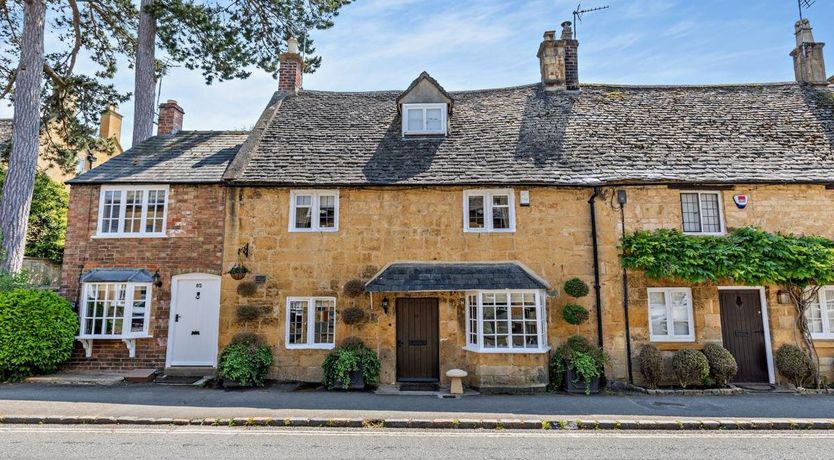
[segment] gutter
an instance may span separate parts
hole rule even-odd
[[[623,304],[625,331],[626,358],[628,383],[633,385],[633,370],[632,353],[630,331],[629,308],[628,283],[628,274],[627,269],[623,267],[623,274],[622,278],[623,286]],[[624,214],[624,207],[627,201],[627,195],[625,190],[621,190],[617,192],[617,197],[620,208],[620,212],[622,233],[622,239],[626,234],[626,230]]]
[[[593,256],[594,279],[595,307],[597,323],[598,346],[603,350],[603,329],[601,303],[600,270],[599,267],[599,253],[597,233],[596,212],[595,204],[601,188],[597,186],[593,188],[593,192],[588,202],[590,207],[591,236],[592,240]]]

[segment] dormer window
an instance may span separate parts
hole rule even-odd
[[[427,104],[403,104],[403,135],[445,135],[447,123],[446,119],[447,109],[447,104],[441,103],[429,103]]]

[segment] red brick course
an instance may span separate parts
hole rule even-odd
[[[136,358],[130,358],[125,344],[119,340],[94,340],[92,358],[86,358],[83,348],[78,342],[67,367],[103,370],[123,370],[137,368],[164,368],[167,343],[171,280],[172,276],[187,273],[222,274],[222,261],[226,188],[221,185],[170,185],[167,221],[167,238],[93,238],[96,232],[100,189],[99,185],[73,185],[70,194],[66,243],[61,278],[60,293],[75,305],[80,299],[80,274],[94,268],[144,268],[151,272],[160,271],[163,283],[162,287],[154,287],[151,306],[149,330],[153,338],[136,340]]]

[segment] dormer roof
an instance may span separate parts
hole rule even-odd
[[[448,104],[448,113],[452,113],[454,100],[450,94],[432,77],[424,70],[409,86],[409,87],[396,98],[397,108],[399,113],[403,104],[414,103],[443,103]]]

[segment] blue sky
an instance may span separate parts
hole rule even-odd
[[[535,82],[539,79],[536,52],[544,30],[557,29],[562,21],[569,20],[578,0],[358,0],[344,9],[332,29],[312,33],[324,62],[317,73],[305,76],[304,87],[310,89],[354,91],[361,90],[403,89],[424,69],[449,90],[510,86]],[[793,80],[792,62],[788,54],[794,47],[793,26],[797,18],[796,0],[596,0],[583,2],[584,8],[610,4],[610,10],[588,14],[579,26],[581,82],[636,84],[696,84],[787,81]],[[161,100],[176,99],[186,111],[184,129],[238,129],[251,127],[277,85],[270,75],[257,73],[248,79],[205,86],[199,73],[179,68],[172,71],[162,82]],[[829,74],[834,74],[834,0],[819,0],[808,12],[817,41],[829,42],[826,52]],[[132,121],[132,103],[120,107],[124,120],[122,145],[129,146]],[[132,90],[132,72],[125,67],[115,83],[123,90]],[[11,109],[0,103],[0,117],[11,117]]]

